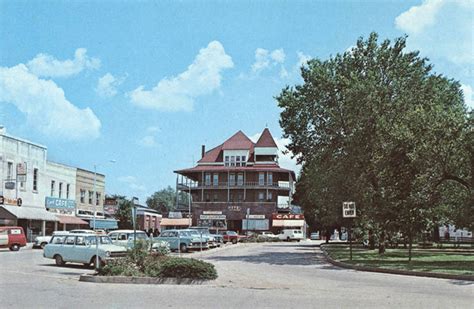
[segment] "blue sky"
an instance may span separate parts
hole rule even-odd
[[[96,163],[99,171],[107,174],[107,192],[139,197],[142,201],[151,193],[176,182],[173,170],[192,166],[200,156],[200,145],[205,143],[208,149],[219,144],[240,129],[253,138],[267,126],[281,145],[285,144],[279,124],[279,109],[274,98],[286,86],[300,83],[299,66],[311,57],[326,59],[351,47],[360,36],[367,37],[371,31],[377,31],[381,38],[393,39],[407,33],[409,49],[417,49],[435,65],[435,71],[461,81],[467,104],[472,108],[472,90],[474,86],[473,27],[474,4],[466,0],[390,1],[129,1],[0,1],[0,121],[10,134],[28,139],[48,146],[49,160],[89,169]],[[282,166],[292,168],[294,163],[287,157],[281,159]]]

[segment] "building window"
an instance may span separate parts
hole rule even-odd
[[[12,180],[13,178],[13,164],[12,162],[8,162],[7,165],[7,178],[8,180]]]
[[[216,193],[214,193],[213,197],[213,201],[216,202],[218,201],[218,194]]]
[[[100,192],[96,192],[96,205],[100,205],[101,194]]]
[[[243,197],[242,194],[238,194],[237,199],[238,202],[242,202],[243,199],[241,198]]]
[[[208,202],[210,201],[210,196],[207,192],[205,195],[205,201]]]
[[[25,191],[25,182],[20,182],[20,187],[19,185],[20,189],[20,190]]]
[[[267,195],[267,201],[272,201],[272,192],[269,191]]]
[[[89,194],[88,199],[88,203],[92,205],[93,199],[93,191],[88,191],[88,196]]]
[[[235,186],[235,175],[234,173],[230,173],[229,176],[229,185],[231,186]]]
[[[63,182],[62,184],[60,181],[58,190],[59,198],[62,198],[62,190]]]
[[[33,191],[36,192],[38,191],[38,170],[36,167],[33,171]]]
[[[267,184],[270,186],[274,185],[273,184],[273,176],[272,172],[268,172],[267,175]]]
[[[211,184],[211,177],[210,173],[206,173],[205,176],[205,185],[208,186]]]
[[[80,201],[81,203],[85,203],[85,197],[86,191],[82,189],[80,191]]]
[[[263,172],[259,172],[259,185],[262,186],[265,184],[265,179],[264,175],[265,176]]]
[[[70,193],[70,184],[67,184],[66,187],[66,199],[69,199]]]
[[[50,196],[53,197],[54,197],[55,189],[55,182],[53,179],[51,182],[51,192]]]
[[[236,159],[236,166],[240,166],[240,156],[237,156]]]
[[[258,195],[258,200],[260,201],[264,201],[265,197],[265,193],[263,192],[259,192]]]
[[[219,174],[218,173],[214,173],[213,176],[213,184],[214,186],[218,186],[219,182],[219,176],[218,178]]]
[[[229,156],[225,156],[225,166],[229,166]]]
[[[241,163],[242,166],[246,166],[246,156],[242,156],[241,159],[242,162]]]
[[[238,173],[237,178],[237,182],[238,186],[242,186],[243,184],[243,173]]]
[[[231,156],[230,159],[230,166],[235,166],[235,156]]]

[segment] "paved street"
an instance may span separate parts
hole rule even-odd
[[[307,241],[299,243],[278,243],[229,245],[221,249],[204,252],[202,258],[216,264],[220,278],[210,284],[199,286],[98,284],[78,282],[78,275],[93,272],[81,266],[68,265],[64,267],[56,267],[53,260],[43,259],[41,250],[22,249],[19,253],[0,250],[0,298],[1,308],[44,308],[48,307],[69,308],[97,308],[101,307],[124,308],[164,307],[175,308],[311,308],[322,307],[335,308],[348,307],[447,308],[470,308],[474,300],[474,286],[472,282],[360,272],[337,268],[324,262],[315,242]],[[202,254],[197,252],[191,255],[199,258]]]

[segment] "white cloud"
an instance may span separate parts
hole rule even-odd
[[[220,87],[222,78],[222,71],[233,67],[232,58],[226,54],[224,48],[220,42],[216,41],[211,41],[206,48],[201,49],[191,65],[186,70],[175,77],[161,79],[153,89],[149,90],[144,90],[144,86],[138,87],[129,94],[132,102],[141,107],[167,111],[189,111],[193,109],[194,99],[199,96],[209,94]]]
[[[139,145],[146,147],[150,147],[150,148],[158,146],[158,144],[155,138],[156,137],[152,135],[148,135],[146,136],[145,136],[141,139],[138,141]]]
[[[265,69],[273,67],[279,64],[281,65],[284,63],[286,55],[283,49],[278,49],[271,51],[261,48],[257,48],[255,52],[255,61],[251,67],[253,73],[257,74]],[[283,66],[282,67],[284,70]]]
[[[63,91],[57,84],[50,80],[44,80],[31,73],[23,63],[10,68],[4,67],[0,67],[0,101],[11,103],[17,107],[25,116],[30,126],[37,129],[43,133],[52,136],[72,140],[97,138],[100,133],[101,122],[92,111],[90,108],[80,109],[67,100]]]
[[[114,97],[117,93],[117,87],[121,85],[123,82],[125,78],[118,78],[109,73],[108,73],[103,76],[99,78],[98,83],[96,89],[96,91],[101,97],[106,98]]]
[[[444,4],[444,0],[425,0],[421,5],[417,6],[412,6],[409,10],[402,13],[395,19],[395,23],[398,28],[412,34],[417,34],[424,30],[427,27],[432,26],[435,22],[435,18],[441,8]]]
[[[27,66],[32,74],[42,77],[66,77],[75,75],[86,69],[94,70],[100,68],[100,59],[89,57],[85,48],[78,48],[75,52],[74,60],[58,60],[50,55],[41,53],[27,63]]]
[[[288,153],[284,153],[282,152],[287,152],[287,150],[286,146],[289,144],[290,140],[286,138],[282,138],[280,139],[274,138],[274,140],[278,147],[279,151],[278,155],[279,159],[279,163],[280,167],[291,170],[295,171],[297,177],[301,169],[301,165],[297,165],[297,163],[296,159],[292,158],[292,154],[288,150]],[[257,133],[249,137],[254,143],[256,143],[261,135],[261,133]]]
[[[409,35],[408,42],[409,47],[415,49],[420,50],[424,56],[445,58],[453,63],[457,64],[474,63],[473,50],[473,26],[474,2],[466,0],[426,0],[420,5],[412,7],[398,16],[395,20],[396,27]]]
[[[474,110],[474,109],[473,90],[471,86],[463,84],[461,86],[462,92],[463,90],[465,104],[472,110]]]

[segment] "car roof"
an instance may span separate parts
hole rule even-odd
[[[108,235],[101,234],[85,233],[60,233],[52,235],[55,236],[85,236],[106,236]]]
[[[134,230],[128,230],[125,229],[121,230],[117,230],[111,231],[107,234],[114,233],[134,233]],[[136,230],[136,233],[145,233],[145,232],[140,230]]]

